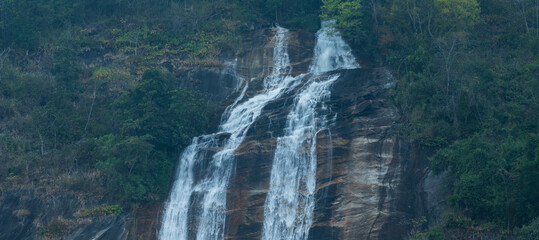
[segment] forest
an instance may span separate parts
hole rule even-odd
[[[203,93],[179,86],[178,78],[168,69],[158,64],[162,59],[179,58],[184,69],[195,66],[218,67],[221,54],[242,52],[241,41],[252,31],[278,24],[291,29],[318,30],[321,19],[337,19],[336,25],[357,56],[376,66],[384,66],[392,70],[399,83],[390,90],[391,100],[399,109],[404,119],[399,134],[431,154],[430,165],[434,174],[450,174],[451,182],[447,187],[450,208],[439,222],[428,228],[423,219],[413,220],[418,224],[408,239],[464,239],[478,231],[490,232],[502,239],[539,239],[539,71],[539,0],[145,0],[0,0],[0,190],[29,186],[43,186],[49,194],[62,189],[105,198],[127,210],[143,203],[165,200],[169,191],[177,158],[193,137],[209,132],[218,120],[214,113],[217,104],[206,101]],[[95,61],[96,56],[106,54],[117,61]]]

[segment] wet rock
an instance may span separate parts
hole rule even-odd
[[[418,209],[423,209],[422,201],[426,201],[424,191],[421,183],[424,179],[426,165],[419,160],[426,158],[413,153],[411,144],[399,137],[398,131],[401,118],[396,107],[390,103],[387,97],[388,87],[394,84],[394,80],[385,68],[334,71],[326,75],[340,74],[340,79],[333,85],[331,98],[328,104],[332,109],[328,117],[336,116],[335,121],[331,123],[329,129],[319,134],[317,141],[317,155],[318,159],[315,216],[308,239],[402,239],[407,235],[409,227],[406,221],[417,215]],[[282,135],[282,127],[286,120],[287,108],[295,95],[291,93],[267,105],[262,114],[250,131],[249,135],[236,152],[237,160],[236,171],[229,184],[227,222],[227,239],[260,239],[264,217],[264,204],[269,185],[271,167],[276,138]],[[433,188],[428,183],[426,189]]]
[[[79,228],[72,233],[65,237],[66,240],[85,240],[89,239],[102,240],[111,239],[126,240],[128,236],[128,232],[126,229],[126,215],[122,215],[116,217],[106,218],[95,220],[91,223],[83,227]]]
[[[76,216],[78,211],[83,208],[77,197],[66,193],[60,193],[44,198],[43,195],[36,194],[36,190],[32,188],[23,188],[17,191],[2,192],[0,196],[0,223],[2,227],[2,231],[0,231],[0,239],[6,239],[29,240],[40,239],[44,236],[56,239],[120,239],[127,239],[127,232],[125,229],[127,215],[86,217],[82,219]]]
[[[148,203],[150,204],[145,204],[139,207],[127,218],[128,236],[128,240],[144,240],[157,239],[158,227],[159,227],[160,217],[161,211],[163,207],[163,203]]]

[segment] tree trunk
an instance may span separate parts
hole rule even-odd
[[[84,128],[84,131],[86,131],[88,125],[92,114],[93,108],[95,102],[96,94],[97,82],[94,83],[94,88],[93,93],[91,106],[89,112],[87,119],[87,121]],[[135,51],[136,53],[136,50]]]

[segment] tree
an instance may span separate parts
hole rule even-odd
[[[363,14],[361,10],[362,8],[362,0],[321,0],[323,1],[321,18],[327,20],[332,20],[332,19],[337,21],[336,26],[337,28],[342,30],[341,32],[344,37],[351,40],[356,44],[364,40],[365,36],[361,26],[362,22],[362,18]]]
[[[0,70],[1,72],[5,61],[8,56],[8,55],[11,50],[9,47],[5,49],[2,49],[0,52]],[[0,75],[0,79],[1,81],[1,77]]]
[[[441,37],[446,34],[464,34],[478,23],[480,10],[478,2],[475,0],[434,0],[433,4],[434,10],[433,24],[429,26],[429,32],[435,36],[433,37]]]
[[[181,150],[190,143],[191,138],[204,132],[208,125],[207,111],[205,107],[204,99],[201,94],[177,87],[173,76],[157,69],[153,69],[145,72],[139,82],[135,84],[132,90],[124,95],[114,103],[113,107],[119,110],[116,117],[120,122],[120,131],[97,138],[97,144],[100,148],[100,160],[97,166],[103,170],[111,181],[110,188],[114,194],[125,201],[135,202],[146,201],[164,198],[168,192],[172,176],[174,163]],[[108,75],[107,71],[99,71],[96,76]]]

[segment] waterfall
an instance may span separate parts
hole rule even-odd
[[[316,185],[316,135],[326,128],[328,108],[324,103],[330,96],[330,86],[339,78],[338,74],[328,75],[323,73],[333,70],[359,68],[349,46],[341,39],[333,28],[334,22],[326,21],[316,35],[317,41],[314,51],[314,58],[308,73],[295,77],[290,75],[291,67],[287,49],[289,31],[278,26],[273,41],[275,45],[273,51],[273,72],[264,78],[263,91],[248,99],[244,99],[249,83],[245,83],[240,94],[235,100],[223,113],[218,133],[196,137],[181,155],[169,199],[166,204],[159,236],[160,240],[209,239],[224,239],[225,229],[226,193],[230,177],[234,169],[234,152],[243,141],[250,127],[260,115],[264,107],[270,102],[280,97],[286,92],[299,87],[286,123],[283,136],[278,138],[271,173],[270,187],[264,209],[263,239],[306,239],[312,222],[314,207],[314,196]],[[235,62],[229,64],[231,69],[235,69]],[[319,114],[316,109],[322,110]]]
[[[288,36],[288,30],[278,27],[273,40],[275,44],[273,52],[273,72],[264,79],[264,90],[260,93],[247,100],[242,101],[247,85],[234,103],[225,112],[218,133],[194,138],[191,145],[182,153],[169,199],[166,204],[158,239],[165,240],[204,239],[224,239],[226,200],[226,195],[229,179],[233,171],[234,163],[234,152],[244,139],[248,130],[261,113],[264,106],[269,102],[279,97],[289,89],[293,88],[298,84],[300,77],[295,78],[289,75],[291,68],[287,50]],[[209,161],[205,160],[207,158],[205,149],[221,146],[223,147],[213,155]],[[196,229],[196,233],[187,230],[191,228]]]
[[[224,61],[223,66],[224,66],[222,71],[221,72],[221,76],[231,75],[236,81],[235,86],[236,90],[238,90],[241,86],[245,80],[245,79],[238,75],[237,70],[237,65],[238,61],[237,58],[232,61]],[[218,80],[223,81],[222,77]]]
[[[334,28],[335,20],[322,21],[322,27],[316,34],[316,44],[314,50],[314,57],[313,62],[309,68],[309,72],[316,73],[320,73],[340,69],[354,69],[360,67],[352,53],[352,49],[350,47],[341,37],[338,31]]]
[[[349,47],[341,38],[333,27],[334,21],[325,21],[316,35],[317,40],[314,52],[314,58],[309,70],[311,77],[305,78],[308,82],[297,92],[291,111],[288,115],[284,135],[278,138],[271,171],[270,188],[266,198],[264,213],[264,220],[262,236],[263,240],[307,239],[310,227],[313,221],[314,199],[316,184],[316,167],[317,163],[316,148],[316,135],[325,129],[327,121],[326,116],[328,109],[323,102],[330,97],[330,86],[340,76],[336,74],[327,76],[321,73],[339,69],[351,69],[359,67],[354,58]],[[322,115],[317,112],[318,108],[322,110]]]

